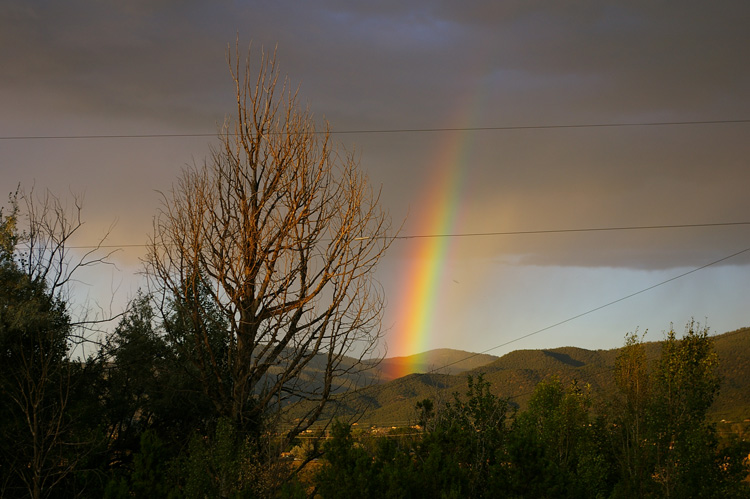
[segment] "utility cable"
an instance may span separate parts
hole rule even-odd
[[[550,325],[512,339],[498,345],[492,347],[480,352],[470,354],[460,359],[429,370],[422,374],[440,374],[440,371],[446,368],[516,342],[541,333],[626,300],[697,272],[712,266],[736,257],[750,251],[749,247],[736,252],[687,271],[627,295],[562,320]],[[386,388],[392,388],[400,382],[407,380],[408,376],[395,379],[389,384],[372,385],[353,390],[341,395],[345,397],[368,390],[378,391]]]
[[[653,122],[596,123],[572,124],[526,125],[491,126],[483,127],[455,127],[372,129],[359,129],[319,131],[314,134],[348,135],[418,133],[467,132],[491,131],[534,130],[568,129],[589,128],[620,128],[627,127],[708,125],[723,124],[745,124],[750,123],[750,119],[718,120],[665,121]],[[14,135],[0,136],[0,140],[73,140],[118,139],[169,138],[186,138],[215,137],[223,134],[219,133],[160,133],[138,134],[95,134],[73,135]]]
[[[593,364],[588,372],[586,372],[582,379],[589,380],[608,374],[614,373],[618,368],[613,365],[607,365]],[[740,334],[748,334],[747,328],[740,328],[740,329],[718,335],[712,335],[708,338],[715,339],[719,337],[725,339]],[[367,426],[374,424],[379,427],[406,426],[412,423],[409,421],[401,421],[397,422],[391,421],[389,422],[379,422],[376,424],[371,422],[367,422]],[[521,399],[521,398],[532,395],[536,388],[504,397],[507,400]],[[660,359],[660,356],[650,357],[644,359],[647,365]],[[373,389],[383,385],[374,385],[359,390]],[[616,392],[610,389],[605,391],[607,395],[611,395]],[[395,382],[405,378],[398,378]]]
[[[645,288],[573,316],[537,330],[515,338],[480,352],[472,354],[462,359],[447,364],[438,369],[427,372],[430,373],[445,368],[472,358],[495,350],[516,342],[530,337],[590,314],[636,296],[704,269],[735,257],[750,251],[749,247],[685,272]]]
[[[564,229],[534,230],[481,232],[463,233],[429,234],[398,235],[392,237],[384,236],[356,238],[359,240],[380,239],[406,240],[411,239],[444,238],[463,238],[520,235],[536,235],[593,232],[676,229],[712,227],[743,226],[750,225],[750,220],[741,222],[728,222],[708,223],[688,224],[625,226],[578,228]],[[92,249],[149,247],[151,244],[111,244],[66,246],[70,249]]]

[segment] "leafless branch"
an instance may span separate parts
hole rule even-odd
[[[297,433],[311,426],[342,380],[372,366],[360,361],[374,352],[381,334],[382,291],[372,274],[391,241],[389,219],[379,206],[379,192],[371,190],[355,156],[333,145],[328,124],[320,135],[311,112],[298,104],[297,93],[277,71],[275,54],[262,53],[260,67],[241,66],[239,58],[227,57],[235,86],[237,107],[234,119],[226,120],[219,134],[220,143],[203,164],[187,167],[172,190],[163,194],[163,205],[156,219],[146,264],[152,289],[163,305],[181,304],[192,321],[189,346],[204,380],[212,380],[209,394],[223,413],[242,425],[286,401],[305,399],[316,403],[305,419],[294,426]],[[213,331],[206,327],[210,312],[200,295],[217,308],[227,325],[220,343],[227,351],[218,352]],[[303,378],[304,372],[317,372],[315,379]],[[361,360],[352,366],[349,355]]]

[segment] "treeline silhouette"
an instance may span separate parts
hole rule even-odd
[[[537,384],[524,411],[515,410],[510,398],[493,395],[484,376],[468,376],[468,388],[464,396],[455,393],[452,400],[437,404],[428,398],[417,403],[417,430],[394,430],[386,437],[342,423],[335,424],[332,438],[322,446],[325,463],[311,481],[321,497],[364,497],[592,497],[624,498],[641,497],[750,497],[750,487],[747,483],[749,442],[739,431],[718,436],[716,425],[706,418],[719,388],[718,357],[707,329],[691,322],[680,340],[672,330],[661,344],[661,355],[650,363],[646,348],[637,335],[629,335],[610,373],[616,390],[596,397],[590,386],[574,381],[566,383],[554,375]]]

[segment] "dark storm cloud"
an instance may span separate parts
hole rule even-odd
[[[215,114],[215,80],[227,72],[221,59],[222,43],[207,36],[203,29],[191,29],[191,24],[198,24],[202,12],[189,2],[155,3],[92,2],[38,3],[4,3],[2,16],[0,57],[5,62],[0,84],[22,93],[43,96],[62,112],[93,113],[115,117],[152,117],[175,122],[198,115],[202,119]]]
[[[253,40],[268,47],[279,46],[285,66],[296,80],[304,80],[307,92],[330,104],[335,98],[364,111],[387,107],[395,117],[399,108],[412,112],[411,100],[426,112],[440,97],[447,102],[463,78],[493,77],[497,90],[554,97],[587,110],[626,115],[682,114],[749,109],[744,93],[750,82],[747,61],[750,54],[750,6],[745,2],[683,2],[677,7],[649,2],[369,2],[160,2],[5,2],[1,19],[3,85],[29,85],[40,90],[56,88],[81,106],[108,106],[113,110],[130,106],[158,113],[181,106],[198,109],[221,105],[210,98],[226,80],[222,57],[224,48],[238,33],[244,43]],[[481,75],[471,73],[467,64],[474,52],[486,53]],[[502,74],[515,74],[517,81],[504,81]],[[422,95],[433,99],[430,107]]]
[[[137,2],[71,2],[7,1],[0,4],[0,97],[5,113],[0,129],[8,135],[24,129],[39,134],[85,133],[211,132],[232,108],[232,88],[224,59],[226,47],[240,38],[240,53],[251,40],[255,51],[278,47],[280,65],[317,116],[327,116],[335,129],[380,129],[730,119],[750,116],[750,1],[725,2],[431,1],[214,2],[146,0]],[[474,134],[474,148],[467,169],[466,228],[484,230],[720,221],[742,219],[750,210],[744,187],[750,184],[748,125]],[[502,252],[521,255],[524,262],[568,265],[671,266],[694,262],[694,256],[666,262],[671,248],[691,244],[695,253],[713,256],[715,247],[733,247],[735,236],[711,235],[693,239],[664,234],[651,249],[643,250],[651,235],[607,240],[598,252],[576,248],[574,241],[485,243],[474,251],[490,255]],[[408,211],[416,219],[421,209],[418,192],[432,174],[445,135],[352,136],[365,152],[373,181],[384,184],[384,196],[398,219]],[[473,94],[483,97],[471,123],[454,121],[464,102]]]
[[[684,2],[677,6],[664,2],[494,2],[486,5],[448,3],[439,13],[447,21],[458,23],[474,36],[477,48],[482,44],[491,46],[489,70],[501,75],[509,72],[525,76],[528,84],[558,98],[558,102],[567,102],[570,108],[585,111],[635,116],[676,113],[684,115],[709,112],[748,111],[746,91],[750,82],[750,68],[741,62],[750,56],[750,34],[747,29],[750,18],[750,5],[745,2]]]

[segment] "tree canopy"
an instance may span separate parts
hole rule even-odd
[[[389,244],[387,218],[353,155],[333,146],[327,124],[319,133],[312,115],[298,104],[296,95],[280,77],[273,55],[263,54],[258,69],[240,65],[239,56],[230,66],[236,92],[236,114],[227,120],[219,136],[220,142],[205,163],[185,169],[172,191],[164,194],[147,260],[147,270],[164,319],[181,321],[179,332],[168,330],[185,359],[189,359],[219,413],[246,429],[256,425],[259,417],[289,400],[314,401],[308,413],[296,422],[290,435],[311,426],[335,391],[335,380],[370,367],[370,363],[343,363],[346,355],[363,359],[371,356],[380,336],[383,297],[372,273]],[[301,375],[306,366],[323,359],[319,378],[307,383]]]

